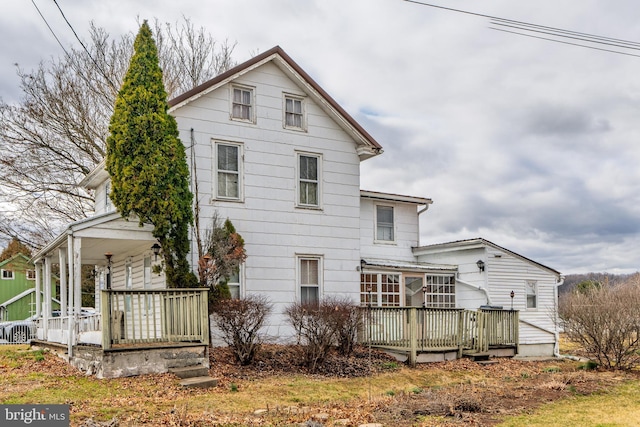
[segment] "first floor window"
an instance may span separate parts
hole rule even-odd
[[[447,276],[427,275],[426,277],[424,293],[425,303],[425,307],[442,308],[455,308],[455,276]]]
[[[376,240],[381,241],[385,241],[392,242],[395,240],[394,233],[394,208],[391,206],[386,206],[376,205]]]
[[[396,306],[401,306],[400,278],[400,274],[390,274],[382,273],[368,274],[361,274],[360,300],[361,306],[381,306],[385,307]]]
[[[7,270],[3,269],[2,271],[1,269],[1,275],[2,279],[13,279],[14,277],[13,270]]]
[[[301,257],[299,260],[299,273],[300,293],[301,297],[300,302],[303,304],[318,304],[320,299],[320,258],[314,257]]]
[[[534,281],[526,281],[526,299],[527,297],[526,305],[527,309],[533,309],[537,308],[537,283]]]
[[[240,270],[238,267],[230,276],[228,279],[227,284],[232,299],[240,299]]]

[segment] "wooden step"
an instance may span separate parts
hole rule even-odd
[[[484,361],[488,361],[490,357],[490,353],[466,353],[465,356],[470,358],[474,361],[477,362]]]
[[[193,365],[191,366],[182,367],[176,368],[170,368],[169,372],[174,374],[180,378],[184,379],[185,378],[189,378],[207,376],[208,374],[208,370],[205,366],[199,365]]]
[[[180,381],[180,385],[186,388],[207,388],[216,387],[218,383],[218,380],[209,376],[202,376],[196,377],[186,378]]]

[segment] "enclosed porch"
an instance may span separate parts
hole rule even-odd
[[[473,310],[451,308],[399,307],[363,307],[362,312],[363,327],[360,336],[360,343],[406,355],[410,364],[414,365],[419,361],[431,361],[462,357],[466,354],[491,354],[501,355],[518,354],[518,339],[519,311],[507,310],[483,309]]]

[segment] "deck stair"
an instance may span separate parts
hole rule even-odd
[[[218,383],[218,380],[208,375],[208,370],[205,366],[199,365],[168,369],[170,370],[168,371],[181,378],[180,385],[186,388],[207,388],[216,387]]]

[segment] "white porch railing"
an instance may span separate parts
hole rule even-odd
[[[156,343],[209,343],[208,316],[208,289],[166,289],[164,290],[102,290],[102,302],[101,311],[103,318],[109,318],[110,322],[103,322],[102,329],[102,344],[104,349],[109,349],[115,346],[130,345],[148,345]]]

